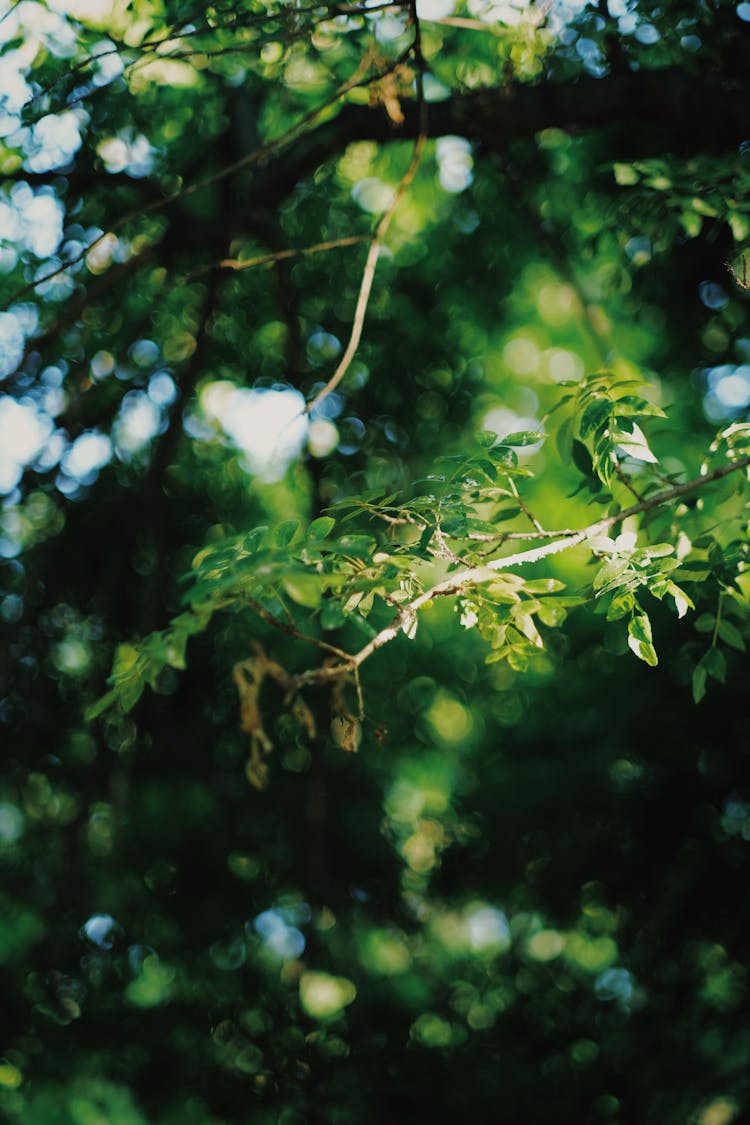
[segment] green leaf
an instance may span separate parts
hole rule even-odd
[[[710,648],[702,659],[704,665],[709,676],[723,684],[726,677],[726,660],[723,652],[716,648]]]
[[[703,221],[701,216],[692,211],[685,210],[680,213],[680,223],[688,237],[692,239],[698,237],[702,231]]]
[[[638,563],[638,565],[643,565],[656,558],[665,558],[674,554],[675,549],[674,545],[667,543],[657,543],[639,550],[634,558]]]
[[[273,534],[274,544],[280,548],[285,548],[291,543],[299,528],[299,521],[295,520],[287,520],[279,524],[275,529]]]
[[[374,599],[376,591],[373,588],[363,593],[362,597],[358,604],[358,613],[363,617],[368,616],[372,609],[374,603]]]
[[[320,606],[323,594],[323,584],[319,575],[300,573],[286,576],[282,580],[282,585],[285,591],[294,602],[306,608],[315,609]]]
[[[549,627],[559,627],[566,619],[568,611],[564,606],[556,604],[554,599],[548,599],[542,601],[539,608],[538,615],[541,622]]]
[[[441,526],[441,530],[447,535],[454,538],[466,536],[468,528],[466,516],[454,516],[444,520]]]
[[[561,460],[564,464],[568,464],[571,460],[573,439],[572,434],[572,423],[569,418],[562,422],[557,431],[555,439],[556,446]]]
[[[746,647],[744,639],[738,628],[731,622],[723,618],[718,625],[718,635],[726,644],[740,652],[746,652]]]
[[[626,559],[617,558],[605,562],[594,577],[593,586],[594,591],[602,593],[619,585],[626,580],[631,571],[630,562]]]
[[[509,666],[516,672],[522,673],[527,670],[529,661],[527,648],[519,646],[510,646],[506,651]]]
[[[716,624],[716,619],[714,615],[705,613],[698,616],[694,623],[694,627],[698,632],[705,633],[713,632]]]
[[[186,666],[186,652],[188,637],[188,633],[172,630],[168,636],[165,648],[165,662],[177,670],[185,670]]]
[[[123,682],[117,689],[118,701],[123,712],[128,712],[133,708],[140,698],[143,693],[145,685],[142,679],[134,677],[132,680]]]
[[[696,582],[704,582],[711,572],[707,564],[699,560],[686,560],[681,563],[676,577],[679,577],[681,581]]]
[[[129,677],[134,670],[137,663],[140,657],[140,652],[135,646],[125,643],[117,646],[114,657],[112,671],[110,678],[110,682],[117,682]]]
[[[325,630],[329,630],[338,629],[346,623],[347,619],[340,604],[337,601],[327,600],[324,605],[320,617],[320,621],[321,627]]]
[[[520,514],[521,510],[518,506],[507,508],[505,508],[497,512],[493,516],[493,524],[504,522],[514,518]]]
[[[496,521],[494,517],[492,522],[471,518],[466,520],[466,529],[467,533],[479,533],[486,536],[497,536]]]
[[[488,455],[492,461],[502,468],[508,468],[517,466],[518,462],[518,456],[510,446],[500,444],[488,451]]]
[[[656,666],[658,663],[658,656],[652,644],[638,640],[632,636],[628,636],[628,646],[638,658],[650,666]]]
[[[580,437],[584,440],[608,421],[612,408],[611,402],[607,399],[597,397],[584,409],[579,428]]]
[[[621,186],[631,186],[639,182],[640,176],[638,171],[630,164],[616,162],[613,166],[614,177],[617,184]]]
[[[698,704],[706,693],[706,677],[710,676],[722,685],[726,676],[726,663],[723,652],[716,648],[709,648],[698,661],[693,671],[693,698]]]
[[[718,217],[719,212],[715,206],[702,197],[694,196],[691,201],[694,211],[702,215],[712,218]]]
[[[479,469],[488,479],[492,483],[496,482],[498,470],[496,466],[489,460],[482,458],[476,458],[469,464],[469,472],[473,472]]]
[[[628,593],[614,596],[607,611],[607,620],[611,622],[619,620],[632,612],[634,605],[634,597],[632,593]]]
[[[556,592],[565,588],[565,583],[559,580],[551,578],[526,581],[523,588],[525,593],[532,594],[547,594]]]
[[[673,582],[669,580],[668,587],[668,593],[674,598],[675,606],[677,610],[678,618],[683,618],[686,614],[688,609],[695,609],[694,604],[688,595],[678,586]]]
[[[85,722],[90,722],[98,717],[116,703],[119,693],[118,689],[113,688],[98,700],[85,709],[84,716]]]
[[[532,616],[526,613],[513,611],[513,622],[516,628],[537,648],[543,648],[543,640],[537,629]],[[518,609],[523,609],[523,603]]]
[[[546,436],[543,431],[518,431],[505,436],[500,440],[503,445],[515,447],[523,447],[541,442]]]
[[[750,223],[747,216],[737,211],[730,211],[727,217],[727,220],[731,230],[735,242],[744,242],[750,234]]]
[[[661,408],[641,397],[628,395],[616,400],[613,405],[613,411],[616,418],[623,417],[643,416],[666,417],[665,413]]]
[[[649,463],[658,463],[658,459],[652,452],[645,443],[634,442],[624,437],[613,435],[613,440],[616,444],[618,449],[621,453],[634,459]]]
[[[652,643],[652,633],[650,619],[646,614],[640,613],[633,616],[630,620],[628,626],[628,633],[635,639],[647,643]]]
[[[343,555],[347,555],[363,559],[369,559],[376,547],[376,543],[373,537],[361,534],[343,535],[337,542],[337,552]]]
[[[246,553],[251,554],[258,550],[263,542],[268,531],[268,526],[260,526],[251,530],[244,539],[243,548]]]
[[[593,462],[589,451],[586,445],[577,440],[573,440],[572,445],[572,457],[574,465],[584,476],[589,477],[593,476]]]
[[[497,434],[492,431],[486,430],[482,430],[476,436],[476,440],[478,445],[483,448],[489,448],[493,446],[497,440]]]
[[[428,525],[423,530],[416,548],[416,553],[426,557],[426,552],[435,531],[435,527]]]
[[[650,620],[646,614],[641,613],[633,616],[630,620],[628,626],[628,645],[636,656],[650,666],[656,666],[658,662],[658,657],[652,643],[652,636]]]
[[[335,526],[335,519],[329,516],[321,516],[312,521],[306,532],[306,539],[314,541],[320,541],[326,538]]]

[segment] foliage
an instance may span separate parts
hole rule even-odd
[[[748,1112],[750,1044],[743,1021],[750,786],[742,677],[749,626],[747,487],[750,459],[750,339],[747,334],[748,176],[746,45],[750,4],[598,0],[341,4],[21,1],[1,15],[0,484],[3,775],[0,784],[1,960],[9,1020],[0,1055],[0,1109],[18,1125],[431,1120],[626,1121],[725,1125]]]

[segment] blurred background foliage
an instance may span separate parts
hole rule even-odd
[[[652,669],[630,655],[624,625],[578,608],[525,671],[485,662],[486,646],[447,599],[422,613],[416,638],[399,637],[362,669],[366,711],[358,754],[345,753],[331,728],[329,692],[305,694],[321,734],[310,740],[271,684],[261,699],[272,750],[265,793],[250,786],[232,668],[258,640],[286,669],[310,666],[310,648],[235,607],[189,644],[186,670],[167,667],[131,713],[83,719],[103,691],[116,645],[163,627],[180,609],[184,576],[198,550],[262,523],[313,519],[345,496],[377,489],[409,496],[440,455],[467,451],[479,431],[537,431],[566,384],[602,370],[644,381],[647,399],[664,410],[647,435],[667,481],[695,477],[717,429],[748,419],[750,366],[745,248],[750,234],[750,140],[727,137],[732,113],[747,113],[750,4],[709,0],[421,0],[411,5],[137,0],[17,0],[0,13],[0,362],[1,616],[0,969],[3,977],[0,1112],[17,1125],[192,1125],[453,1120],[721,1125],[750,1120],[750,1031],[746,1017],[750,801],[742,576],[719,637],[717,582],[691,586],[697,609],[679,620],[649,599],[660,664]],[[427,113],[456,127],[432,130],[414,182],[397,210],[380,255],[362,343],[344,382],[308,420],[301,407],[327,381],[347,342],[366,250],[362,242],[243,269],[249,259],[369,234],[412,158],[419,31]],[[612,496],[579,491],[580,467],[560,461],[552,415],[546,443],[524,450],[524,500],[545,528],[593,523]],[[690,532],[744,544],[747,519],[735,475],[683,510]],[[565,119],[569,91],[608,103],[614,83],[665,75],[665,104],[615,101],[611,122]],[[573,593],[591,585],[590,553],[578,548],[529,573],[561,579]],[[696,708],[689,681],[712,633],[725,664]],[[516,124],[494,138],[491,114],[518,96]],[[263,159],[242,160],[324,107]],[[684,78],[698,91],[688,110],[668,91]],[[528,92],[540,100],[525,124]]]

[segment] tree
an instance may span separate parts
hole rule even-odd
[[[669,2],[273,4],[20,2],[2,16],[4,70],[0,443],[5,693],[0,713],[7,749],[0,814],[0,851],[6,874],[0,942],[10,1017],[0,1076],[3,1111],[16,1122],[332,1122],[440,1119],[729,1123],[748,1111],[748,1041],[742,1018],[750,792],[741,698],[748,619],[746,486],[750,453],[746,246],[750,232],[746,62],[750,4]]]

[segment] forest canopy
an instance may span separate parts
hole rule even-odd
[[[143,0],[14,0],[0,14],[0,834],[0,961],[7,1018],[0,1049],[0,1112],[17,1125],[192,1125],[451,1120],[726,1125],[750,1114],[750,1038],[746,1024],[750,778],[744,689],[750,628],[747,483],[750,464],[750,3],[721,0],[408,0],[335,3]]]

